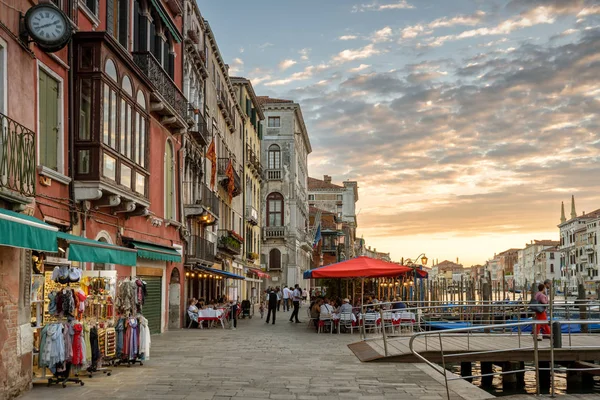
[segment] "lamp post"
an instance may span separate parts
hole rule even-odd
[[[413,260],[409,258],[405,260],[407,265],[408,266],[412,267],[413,271],[413,275],[412,280],[408,283],[411,287],[413,284],[416,288],[417,277],[416,273],[417,265],[412,261]],[[417,260],[420,259],[422,263],[422,265],[426,265],[428,261],[428,259],[425,254],[426,253],[421,253],[421,254],[413,259]]]

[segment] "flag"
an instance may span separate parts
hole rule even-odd
[[[313,244],[313,248],[315,248],[321,239],[322,238],[321,231],[321,226],[319,221],[319,225],[318,225]]]
[[[229,160],[228,166],[225,173],[228,178],[227,190],[228,192],[229,198],[229,202],[231,202],[233,197],[233,193],[235,188],[234,177],[234,172],[233,165],[231,160]]]
[[[215,144],[214,139],[213,139],[207,150],[206,157],[211,163],[211,175],[210,186],[213,191],[214,189],[215,184],[216,180],[217,164],[217,159],[216,148]]]

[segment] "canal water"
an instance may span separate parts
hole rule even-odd
[[[475,377],[472,384],[482,389],[495,396],[505,396],[519,394],[527,394],[536,395],[536,386],[535,371],[525,373],[525,390],[504,391],[502,385],[502,377],[499,375],[494,377],[492,386],[488,388],[481,387],[481,379]],[[558,372],[555,375],[555,394],[596,394],[600,395],[600,381],[599,377],[594,377],[594,387],[587,389],[567,390],[566,374]],[[478,363],[473,363],[472,375],[480,375],[481,371]],[[450,366],[450,370],[455,374],[460,376],[460,364]],[[541,393],[550,393],[550,387],[540,387]],[[500,367],[494,366],[494,372],[502,372]],[[526,364],[526,368],[533,368],[533,363]]]

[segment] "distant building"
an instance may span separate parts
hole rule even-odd
[[[536,282],[542,282],[547,279],[558,281],[560,286],[561,279],[560,262],[560,253],[558,250],[558,245],[553,247],[549,247],[544,249],[537,254],[534,263],[534,267]]]
[[[535,261],[538,254],[545,249],[560,245],[558,241],[548,240],[532,240],[531,242],[526,244],[525,248],[518,250],[517,261],[517,266],[514,268],[519,272],[515,276],[515,283],[517,287],[530,286],[533,282],[538,282],[541,275],[536,276]]]
[[[360,238],[355,241],[355,252],[356,256],[365,256],[386,261],[391,261],[390,253],[381,252],[377,252],[376,248],[371,249],[371,246],[367,246],[364,238]]]
[[[343,223],[343,229],[345,238],[343,254],[345,260],[355,257],[354,247],[353,244],[356,239],[357,220],[356,215],[356,203],[358,200],[358,185],[356,181],[344,181],[343,186],[332,183],[332,177],[325,174],[323,180],[310,177],[308,179],[308,199],[309,205],[335,214]]]
[[[261,164],[265,167],[264,180],[261,188],[262,198],[261,213],[264,217],[261,254],[262,261],[271,276],[268,284],[276,286],[303,284],[302,272],[310,268],[313,237],[309,235],[309,214],[307,198],[307,182],[308,174],[307,159],[312,150],[300,106],[293,101],[259,96],[258,101],[261,105],[266,119],[262,123]]]
[[[462,264],[455,263],[451,261],[445,260],[433,266],[431,271],[433,276],[439,281],[445,281],[447,285],[452,283],[454,274],[461,274],[464,272],[464,268]]]
[[[344,233],[342,229],[342,224],[341,219],[334,213],[318,209],[315,207],[310,207],[309,210],[311,226],[315,224],[315,219],[320,213],[321,234],[321,238],[315,243],[313,247],[312,268],[329,265],[343,260],[344,246]]]

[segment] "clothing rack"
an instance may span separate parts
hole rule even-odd
[[[74,378],[70,376],[71,368],[71,362],[65,362],[66,366],[64,372],[59,372],[53,373],[54,377],[49,377],[47,385],[48,387],[54,384],[61,384],[63,388],[66,388],[68,382],[77,383],[84,387],[84,382],[76,374]]]

